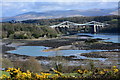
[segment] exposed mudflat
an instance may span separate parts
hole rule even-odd
[[[60,60],[61,59],[66,61],[68,61],[63,64],[67,63],[71,65],[79,64],[78,65],[78,66],[83,64],[87,66],[88,63],[92,61],[94,61],[94,64],[99,67],[100,66],[108,67],[110,66],[119,64],[118,62],[119,56],[118,56],[120,51],[110,51],[116,49],[120,49],[120,43],[116,43],[108,42],[100,41],[103,39],[92,39],[84,38],[86,39],[81,39],[74,37],[65,37],[63,38],[50,39],[44,40],[9,40],[9,39],[7,40],[3,40],[3,42],[2,47],[3,45],[2,53],[4,58],[7,58],[13,61],[18,60],[23,61],[30,58],[31,57],[33,56],[20,55],[16,54],[6,53],[6,51],[13,50],[22,45],[23,46],[39,46],[52,47],[51,51],[52,50],[62,50],[66,49],[70,50],[68,49],[77,50],[92,50],[90,49],[97,50],[111,50],[109,51],[101,52],[85,53],[81,54],[82,56],[94,58],[106,58],[106,60],[104,61],[95,60],[85,59],[76,59],[75,60],[76,56],[69,56],[53,57],[46,57],[40,56],[34,57],[41,62],[46,65],[50,64],[50,62],[55,61],[57,57]],[[46,64],[47,63],[49,64]]]
[[[119,58],[119,55],[120,51],[104,51],[102,52],[95,52],[87,53],[83,53],[80,55],[88,57],[103,58]]]

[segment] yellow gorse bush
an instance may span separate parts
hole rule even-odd
[[[104,71],[100,71],[100,72],[98,73],[102,75],[106,73]]]
[[[119,69],[114,69],[112,70],[116,73],[119,72]]]
[[[9,78],[9,77],[4,74],[0,77],[0,79]]]
[[[117,68],[117,66],[113,66],[112,68]]]
[[[62,73],[56,70],[53,70],[55,73],[61,76],[62,74]]]
[[[82,70],[78,70],[78,73],[82,74],[84,72]]]
[[[66,75],[54,69],[53,70],[53,71],[55,74],[40,72],[39,74],[37,73],[33,73],[28,70],[26,72],[22,72],[19,67],[18,69],[15,68],[9,68],[5,71],[8,72],[9,72],[10,76],[6,76],[4,73],[0,78],[0,79],[5,80],[49,80],[53,79],[54,80],[58,80],[60,78],[72,78],[76,79],[89,78],[99,78],[104,77],[109,78],[107,77],[111,78],[113,77],[117,78],[119,75],[119,69],[115,66],[114,66],[110,69],[96,69],[98,70],[94,69],[93,71],[87,70],[77,70],[78,74],[77,72],[76,75]]]
[[[103,69],[104,72],[106,72],[110,71],[110,69]]]

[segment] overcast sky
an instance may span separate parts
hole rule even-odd
[[[92,9],[96,8],[100,9],[111,8],[116,8],[118,7],[118,3],[117,0],[111,1],[113,0],[109,1],[111,0],[107,1],[109,0],[97,0],[100,2],[95,2],[91,1],[87,2],[78,0],[74,0],[74,3],[73,0],[63,0],[49,1],[49,0],[45,2],[44,0],[44,2],[41,0],[41,2],[34,0],[30,0],[32,1],[28,0],[31,2],[27,2],[27,0],[25,0],[24,1],[25,2],[21,2],[19,1],[23,1],[23,0],[18,1],[20,0],[17,1],[17,2],[13,0],[13,1],[11,0],[11,3],[10,0],[6,1],[8,0],[2,0],[5,2],[1,2],[0,5],[1,7],[2,5],[2,9],[0,8],[2,12],[2,17],[6,17],[13,16],[23,13],[33,11],[38,12],[42,12],[54,10],[70,10],[83,9],[81,10],[88,9]]]

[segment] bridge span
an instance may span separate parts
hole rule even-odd
[[[68,21],[63,21],[65,22],[59,23],[60,24],[50,26],[50,27],[55,28],[64,28],[73,29],[82,28],[80,29],[85,28],[83,29],[90,27],[92,28],[92,33],[96,33],[100,28],[103,28],[107,25],[109,25],[104,23],[93,21],[82,24],[80,24]]]

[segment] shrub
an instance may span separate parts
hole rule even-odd
[[[40,72],[42,69],[40,64],[36,59],[32,58],[29,59],[25,61],[18,61],[14,62],[15,69],[16,68],[22,68],[20,69],[24,71],[29,70],[33,72]]]
[[[15,32],[15,33],[10,35],[9,38],[16,39],[31,39],[32,37],[30,32],[18,31],[20,32]]]
[[[4,58],[2,58],[2,67],[4,68],[13,67],[13,63],[8,59]]]
[[[105,80],[110,80],[114,79],[115,80],[119,80],[120,77],[119,76],[120,73],[118,68],[115,66],[114,66],[110,69],[101,69],[97,68],[93,70],[89,70],[85,69],[84,70],[78,69],[76,72],[78,73],[62,73],[58,71],[53,68],[52,71],[53,69],[54,74],[41,72],[39,73],[40,74],[31,72],[28,70],[24,72],[21,71],[20,68],[16,69],[17,68],[7,68],[9,69],[5,71],[10,73],[10,76],[8,76],[4,74],[0,77],[0,79],[5,80],[94,80],[99,79],[97,80],[102,80],[107,79]]]

